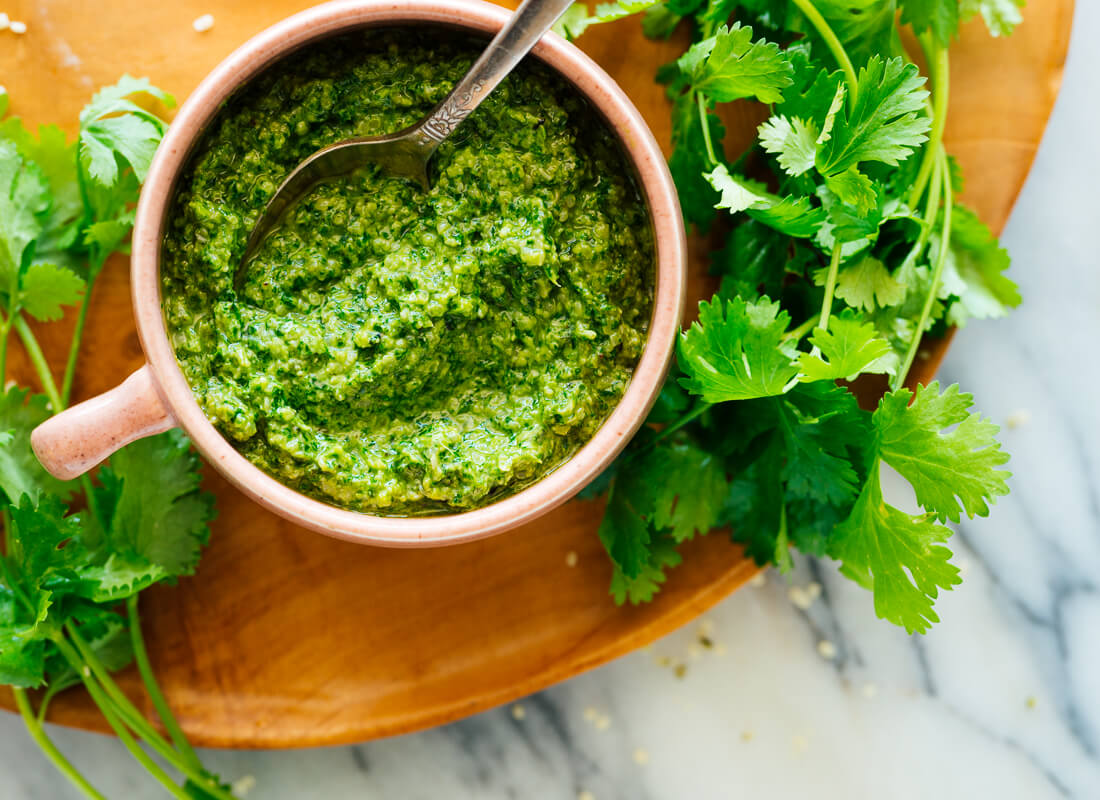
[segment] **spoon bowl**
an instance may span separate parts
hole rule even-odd
[[[441,142],[493,91],[572,4],[572,0],[524,0],[464,76],[441,103],[423,120],[397,133],[381,136],[348,139],[320,149],[303,160],[283,181],[265,207],[251,233],[243,256],[234,276],[235,287],[240,291],[244,283],[250,258],[292,205],[320,181],[336,177],[372,164],[391,177],[406,178],[430,190],[429,161]]]

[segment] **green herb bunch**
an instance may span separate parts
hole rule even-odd
[[[915,633],[938,621],[933,600],[961,581],[946,543],[962,514],[986,516],[995,497],[1008,492],[996,426],[973,411],[971,396],[935,383],[911,391],[904,387],[922,338],[978,318],[1002,316],[1021,299],[1005,272],[1010,259],[975,213],[955,200],[962,188],[961,172],[942,146],[950,88],[948,47],[961,22],[980,13],[994,35],[1008,34],[1020,18],[1019,0],[625,0],[589,11],[574,5],[558,26],[571,39],[589,26],[643,11],[646,35],[663,38],[689,26],[693,42],[682,56],[657,70],[671,100],[673,149],[670,164],[687,221],[723,241],[710,263],[721,285],[678,341],[678,365],[643,431],[593,489],[609,493],[599,535],[615,566],[611,590],[617,601],[647,602],[680,559],[676,545],[723,525],[758,563],[790,568],[790,548],[837,560],[842,573],[873,592],[876,614]],[[747,152],[726,156],[717,105],[746,99],[767,103],[770,113]],[[911,515],[885,502],[879,477],[884,463],[908,480],[924,513]],[[869,374],[886,375],[890,388],[873,412],[861,409],[849,383]],[[926,79],[902,46],[901,25],[909,25],[929,67]]]
[[[143,80],[127,77],[97,93],[81,113],[78,140],[70,143],[61,129],[45,125],[33,134],[17,118],[7,117],[8,95],[0,89],[0,383],[4,383],[10,332],[15,331],[34,367],[44,395],[10,384],[0,398],[0,507],[4,536],[0,567],[0,684],[10,685],[28,731],[52,762],[89,798],[103,797],[49,740],[42,724],[51,700],[66,688],[83,685],[125,747],[173,797],[230,799],[233,795],[205,770],[174,719],[155,680],[144,644],[138,612],[138,594],[148,586],[191,574],[208,539],[214,499],[199,490],[199,463],[183,434],[172,432],[137,442],[117,452],[95,475],[64,483],[45,473],[30,449],[30,431],[69,403],[91,291],[109,255],[126,245],[139,189],[167,123],[133,99],[136,95],[171,106],[173,98]],[[80,310],[59,386],[27,319],[51,322],[76,303]],[[169,738],[162,736],[120,689],[111,674],[134,661]],[[168,770],[184,776],[181,785]]]

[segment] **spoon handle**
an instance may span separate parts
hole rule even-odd
[[[447,137],[514,68],[575,0],[524,0],[509,20],[466,74],[444,100],[420,125],[420,132],[437,144]]]

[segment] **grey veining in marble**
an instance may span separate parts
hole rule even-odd
[[[873,617],[869,595],[839,577],[831,564],[801,560],[791,582],[771,573],[763,586],[743,589],[699,622],[643,651],[521,702],[441,729],[356,747],[279,753],[209,752],[209,763],[227,777],[255,779],[251,796],[271,800],[323,798],[572,800],[587,791],[596,800],[704,800],[749,797],[908,798],[1100,799],[1100,381],[1096,353],[1100,342],[1099,183],[1100,1],[1079,0],[1065,87],[1037,161],[1005,234],[1026,303],[1007,320],[975,324],[957,339],[940,374],[975,394],[979,408],[1007,426],[1002,437],[1013,458],[1013,494],[999,503],[991,519],[963,523],[955,542],[966,581],[937,604],[943,622],[924,638],[912,638]],[[61,800],[74,796],[24,735],[18,718],[0,714],[0,800]],[[162,796],[112,739],[54,728],[56,741],[113,800],[140,800]],[[715,647],[698,644],[701,624]],[[820,583],[820,596],[806,593],[810,582]]]

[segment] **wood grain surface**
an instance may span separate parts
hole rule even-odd
[[[381,550],[340,542],[297,528],[246,500],[208,468],[205,486],[218,495],[219,518],[197,576],[142,595],[150,654],[171,704],[194,743],[207,746],[292,747],[355,742],[433,726],[512,700],[622,655],[687,622],[736,589],[756,570],[721,533],[691,542],[658,601],[640,608],[616,608],[606,591],[611,569],[594,532],[602,510],[598,503],[574,501],[526,527],[483,542],[436,550]],[[73,133],[78,112],[96,87],[113,82],[124,72],[143,75],[183,99],[209,69],[249,36],[309,3],[299,0],[177,0],[173,2],[9,0],[5,11],[29,24],[26,35],[0,34],[0,81],[11,93],[13,112],[33,123],[57,122]],[[1028,0],[1024,23],[1010,39],[994,40],[977,24],[967,25],[952,54],[952,98],[946,141],[967,172],[965,200],[999,231],[1026,177],[1059,88],[1072,18],[1073,0]],[[114,258],[97,284],[74,397],[79,400],[113,387],[144,361],[132,323],[126,259]],[[681,53],[683,43],[645,41],[636,19],[591,30],[579,44],[617,79],[641,110],[665,147],[669,139],[669,114],[663,91],[651,80],[656,66]],[[52,703],[51,721],[103,731],[104,723],[82,690],[70,690]],[[747,103],[729,109],[730,151],[750,141],[761,110]],[[38,329],[47,355],[61,363],[69,339],[70,319]],[[693,242],[692,291],[698,297],[705,291],[705,242]],[[917,379],[930,379],[947,345],[933,341],[917,365]],[[35,383],[22,353],[14,346],[10,368],[21,383]],[[205,12],[216,16],[213,30],[196,34],[190,22]],[[144,702],[134,673],[125,672],[121,684]],[[565,564],[569,552],[579,555],[575,568]]]

